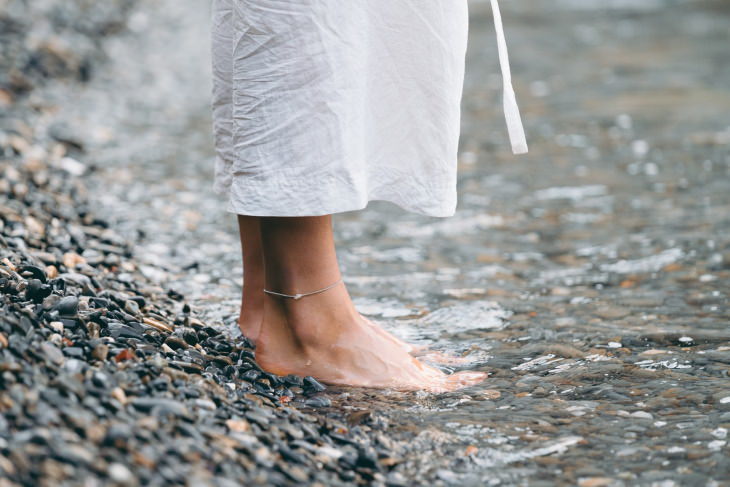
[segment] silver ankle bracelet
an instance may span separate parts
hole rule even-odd
[[[265,289],[263,289],[264,293],[268,293],[269,294],[287,298],[291,298],[295,300],[298,300],[304,297],[316,294],[321,293],[330,289],[342,282],[343,280],[341,277],[338,281],[326,287],[312,292],[295,294],[293,295],[281,293],[276,292]]]

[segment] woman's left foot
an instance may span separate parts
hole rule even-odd
[[[257,320],[251,320],[243,319],[239,316],[238,325],[242,335],[255,345],[256,341],[257,341],[260,334],[262,321],[261,319]]]
[[[255,345],[260,335],[263,319],[263,293],[259,290],[253,292],[249,289],[245,289],[242,298],[242,304],[240,310],[238,321],[238,325],[242,335]]]

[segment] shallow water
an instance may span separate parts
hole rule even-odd
[[[528,157],[510,155],[500,107],[500,82],[488,2],[472,2],[459,174],[459,211],[450,219],[423,218],[378,201],[364,211],[336,215],[335,226],[344,278],[360,310],[403,339],[465,357],[464,367],[488,371],[491,377],[478,387],[440,396],[332,388],[333,414],[369,409],[374,421],[388,421],[393,441],[401,440],[403,461],[398,470],[408,478],[436,477],[447,484],[480,485],[717,485],[730,479],[727,431],[730,427],[730,90],[730,7],[723,1],[511,1],[503,5],[515,81],[531,148]],[[207,5],[189,1],[147,1],[132,22],[134,34],[108,45],[115,61],[80,97],[77,110],[63,115],[98,142],[91,150],[101,166],[99,202],[129,236],[141,238],[137,254],[167,271],[150,266],[147,275],[185,293],[203,316],[230,326],[235,319],[241,269],[234,221],[211,191],[212,155],[208,108]]]

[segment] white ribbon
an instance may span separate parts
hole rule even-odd
[[[513,154],[523,154],[528,152],[525,134],[511,79],[511,74],[508,53],[498,0],[491,0],[491,5],[493,12],[498,47],[499,59],[503,80],[503,99],[504,111]]]

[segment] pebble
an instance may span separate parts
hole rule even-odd
[[[728,430],[722,426],[711,431],[711,435],[716,438],[719,439],[723,439],[727,438],[728,434]]]
[[[723,440],[712,440],[714,441],[710,441],[707,445],[710,450],[720,451],[727,443],[727,441]]]
[[[130,401],[132,405],[139,410],[147,413],[156,412],[161,415],[170,414],[178,416],[188,416],[189,414],[188,410],[184,404],[176,400],[159,398],[135,398]]]
[[[101,343],[95,346],[92,351],[91,356],[96,359],[103,362],[107,359],[109,351],[109,346],[105,344]]]
[[[644,419],[653,419],[653,415],[651,413],[644,411],[635,411],[629,414],[632,417]]]
[[[75,296],[67,296],[60,299],[54,308],[61,316],[73,317],[77,316],[78,308],[79,299]]]
[[[368,307],[399,318],[396,326],[442,345],[453,345],[469,361],[490,369],[489,381],[463,397],[321,388],[301,377],[272,378],[255,365],[252,345],[231,336],[216,318],[232,305],[208,299],[203,320],[194,297],[165,285],[171,278],[192,289],[239,289],[227,264],[206,264],[211,255],[236,255],[204,237],[200,250],[189,254],[182,240],[158,252],[173,258],[163,266],[147,244],[161,237],[127,225],[125,235],[140,230],[141,246],[127,244],[114,225],[99,219],[84,187],[99,165],[82,122],[48,124],[54,114],[67,112],[61,97],[46,100],[44,86],[82,91],[88,77],[106,71],[104,45],[127,46],[145,35],[144,24],[154,18],[157,35],[171,28],[137,0],[94,2],[39,0],[13,3],[0,11],[3,39],[0,73],[11,73],[0,85],[0,360],[0,477],[10,485],[123,484],[156,485],[586,485],[724,485],[727,481],[728,374],[727,285],[730,266],[723,158],[730,131],[707,131],[690,117],[664,127],[648,105],[640,122],[623,113],[581,128],[583,135],[555,133],[549,122],[541,129],[563,149],[556,164],[531,166],[532,176],[516,165],[470,169],[463,185],[465,208],[451,223],[349,216],[339,236],[364,266],[352,283],[374,283],[352,291],[372,295]],[[584,58],[594,44],[628,60],[632,44],[602,28],[609,19],[596,8],[594,25],[585,27],[586,10],[563,5],[548,30],[515,16],[512,28],[540,36],[557,27],[581,25],[581,36],[606,41],[585,43],[571,53]],[[690,51],[720,48],[726,36],[717,9],[694,9],[693,20],[704,28],[689,31],[682,46]],[[203,215],[198,188],[187,178],[182,194],[195,211],[182,211],[168,195],[131,217],[149,220],[178,214],[184,234],[191,231],[187,214]],[[632,35],[642,45],[662,45],[658,26],[670,37],[683,10],[645,17]],[[681,70],[690,96],[704,71],[698,56],[685,56]],[[186,417],[133,405],[139,398],[171,401],[190,412]],[[457,310],[450,319],[420,327],[419,314],[442,307]],[[131,177],[130,201],[143,184],[123,160],[113,176]],[[116,143],[112,116],[90,136]],[[490,155],[492,143],[468,148],[470,162]],[[335,407],[297,409],[323,393]],[[629,77],[619,69],[610,73],[619,88],[642,70],[633,66]],[[76,311],[52,309],[67,297],[79,299]],[[707,126],[723,113],[719,106],[700,117]],[[531,6],[531,20],[547,14],[545,7]],[[673,137],[692,157],[676,157]],[[631,7],[618,5],[614,14],[631,17]],[[480,449],[469,457],[461,455],[471,443]],[[558,87],[539,80],[541,94]],[[148,64],[122,59],[121,68]],[[479,313],[460,314],[473,301]],[[551,355],[514,371],[510,367]],[[418,238],[428,233],[456,238]],[[577,443],[565,443],[567,437],[585,437]],[[490,24],[475,22],[476,34]],[[188,8],[173,1],[168,10]],[[115,195],[103,194],[113,209]],[[595,94],[578,88],[576,97]],[[534,200],[533,194],[560,196]],[[188,276],[179,269],[194,264]]]
[[[307,393],[315,393],[325,391],[326,387],[314,378],[309,376],[303,378],[303,387]]]
[[[500,391],[492,389],[486,389],[488,390],[481,391],[480,395],[485,399],[489,400],[493,400],[497,399],[501,397],[501,395]]]
[[[41,349],[51,362],[57,365],[61,365],[65,360],[64,353],[57,347],[51,343],[47,342],[41,344]]]
[[[368,412],[349,430],[323,416],[305,416],[289,405],[295,391],[307,394],[291,402],[314,410],[332,405],[332,400],[323,394],[327,388],[313,377],[278,376],[261,371],[249,341],[234,338],[219,326],[211,326],[191,316],[191,308],[177,305],[185,297],[152,284],[128,262],[126,271],[119,272],[120,261],[108,257],[122,255],[133,260],[132,246],[113,233],[108,224],[92,215],[84,200],[81,182],[73,179],[68,160],[60,167],[37,160],[35,169],[46,173],[50,187],[36,192],[30,167],[0,165],[0,180],[28,181],[29,189],[15,193],[14,212],[28,212],[42,204],[36,198],[59,210],[56,215],[33,213],[34,237],[21,242],[13,236],[13,228],[0,213],[0,242],[10,242],[0,259],[0,372],[5,386],[0,394],[5,413],[0,418],[0,451],[15,451],[10,460],[0,454],[0,471],[15,485],[63,485],[69,475],[87,479],[88,485],[167,485],[184,483],[189,467],[207,473],[213,464],[230,485],[306,483],[315,478],[322,485],[365,484],[377,478],[382,485],[386,478],[378,458],[397,458],[392,445],[374,447],[368,432],[377,426]],[[43,262],[53,262],[58,274],[47,272],[34,255],[43,255]],[[314,461],[314,455],[328,459],[327,470]],[[9,203],[0,193],[0,208]],[[351,462],[340,462],[347,451]],[[335,443],[352,450],[338,450]]]
[[[305,400],[304,403],[306,406],[314,408],[327,407],[331,406],[332,404],[331,400],[325,396],[314,396],[316,397],[311,397]]]
[[[608,477],[589,477],[587,478],[580,478],[578,481],[578,487],[606,487],[612,485],[616,480]]]
[[[126,465],[119,463],[113,463],[109,465],[109,466],[107,471],[110,479],[113,482],[119,483],[124,485],[132,483],[134,480],[134,476],[130,470]]]

